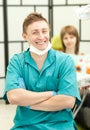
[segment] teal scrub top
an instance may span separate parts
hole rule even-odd
[[[48,55],[41,70],[39,70],[35,62],[31,56],[30,53],[29,48],[28,50],[19,54],[15,54],[10,61],[10,62],[7,68],[6,82],[5,93],[4,98],[6,98],[6,92],[13,89],[23,88],[24,89],[37,92],[50,91],[56,91],[57,94],[62,94],[71,96],[76,97],[76,103],[79,103],[80,101],[80,97],[78,87],[77,88],[76,73],[75,66],[72,58],[68,55],[62,52],[59,52],[52,49],[49,50]],[[58,111],[50,112],[34,110],[32,110],[27,106],[17,106],[16,114],[14,120],[14,124],[13,128],[10,129],[13,130],[62,130],[75,130],[74,122],[73,117],[72,110],[70,109],[66,109]],[[24,79],[20,81],[19,82],[20,79]],[[22,82],[21,84],[19,83]]]

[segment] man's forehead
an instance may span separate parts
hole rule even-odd
[[[48,24],[44,21],[39,21],[35,22],[29,25],[28,28],[31,30],[38,30],[43,29],[41,30],[49,29],[49,28]]]

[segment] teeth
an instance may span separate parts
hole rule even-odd
[[[36,43],[39,44],[44,44],[44,42],[42,43]]]

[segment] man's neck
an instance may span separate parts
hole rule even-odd
[[[40,71],[42,68],[44,63],[47,56],[48,52],[42,55],[38,55],[32,52],[30,52],[32,57],[36,63]]]

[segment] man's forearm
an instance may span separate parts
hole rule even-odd
[[[53,96],[53,92],[52,91],[42,92],[34,92],[23,89],[15,89],[13,90],[9,90],[11,91],[7,92],[7,96],[10,103],[13,104],[20,105],[21,106],[25,106],[34,105],[41,102],[46,100]]]
[[[45,111],[57,111],[62,110],[68,108],[73,108],[73,107],[75,103],[75,98],[70,96],[62,95],[57,95],[53,97],[52,97],[47,100],[35,105],[31,105],[30,108],[31,109]]]

